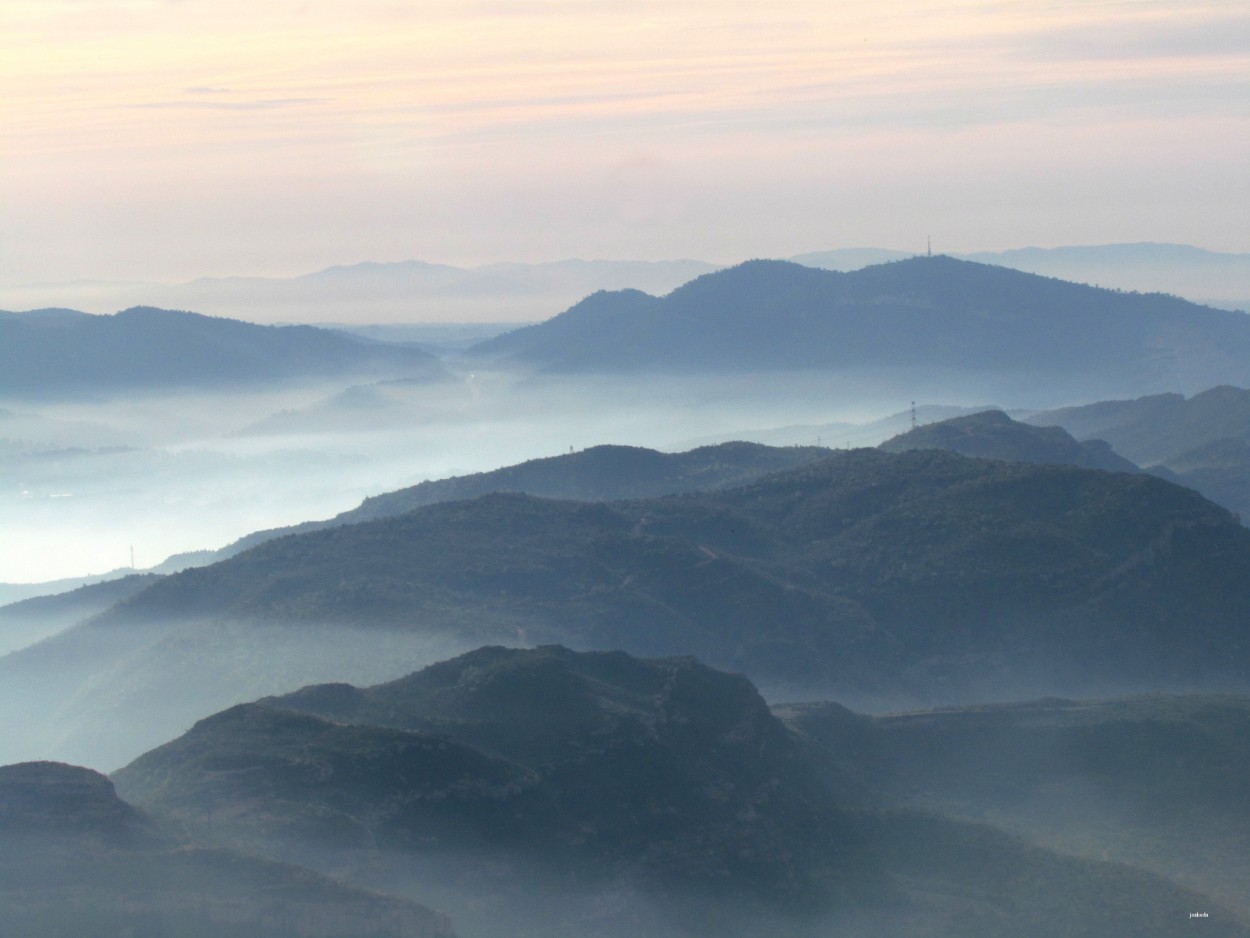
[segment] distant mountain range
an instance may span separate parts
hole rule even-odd
[[[271,327],[189,313],[147,308],[133,308],[107,317],[60,309],[0,314],[0,394],[28,397],[268,385],[299,380],[372,376],[439,380],[448,376],[433,357],[419,350],[371,342],[341,333],[305,326]]]
[[[516,363],[555,373],[677,374],[783,370],[886,369],[934,370],[949,373],[1016,375],[1071,384],[1098,382],[1100,387],[1173,388],[1209,387],[1212,381],[1250,382],[1250,319],[1239,313],[1201,307],[1170,296],[1121,293],[944,257],[926,257],[881,264],[846,274],[783,262],[757,261],[702,276],[660,299],[637,291],[598,292],[555,318],[490,339],[467,350],[472,361]]]
[[[1250,390],[1223,385],[1187,397],[1174,393],[1154,395],[1133,400],[1108,401],[1038,413],[1028,417],[1029,422],[1059,424],[1081,439],[1096,437],[1106,440],[1120,453],[1157,474],[1194,489],[1250,520]]]
[[[954,258],[988,264],[1075,282],[1121,290],[1168,293],[1213,306],[1246,310],[1250,305],[1250,254],[1213,252],[1188,245],[1144,242],[1117,244],[1018,249],[951,254]],[[848,271],[874,264],[916,256],[906,252],[867,249],[817,252],[789,258],[796,262],[829,269]]]
[[[1243,636],[1250,617],[1250,532],[1200,495],[1150,476],[971,459],[935,450],[891,454],[860,449],[769,475],[732,489],[603,504],[563,501],[506,493],[421,507],[402,515],[277,538],[221,562],[163,578],[74,629],[0,660],[0,700],[11,720],[0,732],[1,758],[35,752],[98,765],[114,765],[212,709],[311,680],[375,681],[475,645],[559,642],[582,648],[622,647],[639,654],[693,653],[719,666],[745,671],[776,692],[829,694],[873,705],[987,699],[1033,694],[1243,686],[1250,647]]]
[[[777,261],[755,261],[695,278],[662,298],[636,290],[594,292],[555,318],[474,344],[462,352],[472,367],[507,365],[553,374],[663,374],[684,376],[775,371],[899,375],[912,386],[966,376],[1102,395],[1160,390],[1195,391],[1216,382],[1250,384],[1250,320],[1244,314],[1198,306],[1171,296],[1105,290],[947,257],[924,257],[891,262],[844,273]],[[323,377],[429,381],[447,376],[439,362],[417,348],[307,327],[265,327],[189,313],[137,308],[110,316],[95,316],[62,309],[0,314],[0,393],[36,395],[211,387]],[[297,429],[349,412],[385,420],[395,403],[380,385],[355,387],[309,412],[284,415],[265,430]]]
[[[0,304],[17,309],[67,306],[102,313],[133,306],[177,308],[262,322],[375,323],[536,321],[546,319],[597,290],[635,289],[663,296],[689,280],[724,266],[691,259],[655,262],[569,260],[534,264],[506,263],[467,268],[411,260],[387,263],[371,262],[333,267],[291,278],[234,277],[204,278],[186,283],[87,282],[11,285],[0,290]],[[1170,293],[1217,306],[1250,306],[1250,255],[1213,252],[1186,245],[1142,243],[1009,250],[953,255],[963,259],[1117,289]],[[908,252],[873,247],[807,253],[790,258],[799,264],[845,271],[915,256]]]
[[[1235,788],[1215,774],[1221,761],[1245,762],[1246,698],[1228,703],[1170,700],[1079,707],[1060,703],[870,719],[827,703],[770,710],[746,678],[713,670],[688,657],[643,661],[618,652],[577,653],[558,647],[517,650],[487,647],[373,688],[324,684],[220,712],[114,774],[121,793],[147,810],[185,826],[194,835],[343,873],[360,886],[384,887],[410,898],[438,894],[456,924],[483,936],[803,936],[870,933],[965,937],[999,935],[1006,918],[1015,936],[1103,935],[1108,914],[1124,934],[1171,936],[1192,910],[1208,912],[1204,927],[1224,936],[1247,934],[1237,915],[1210,898],[1130,867],[1075,859],[932,813],[937,798],[946,810],[1023,813],[998,790],[1008,775],[1027,799],[1092,783],[1108,793],[1120,782],[1147,808],[1175,799],[1176,772],[1140,777],[1139,767],[1168,757],[1170,731],[1187,725],[1204,734],[1204,746],[1190,746],[1201,818],[1247,827]],[[1176,826],[1147,819],[1125,839],[1137,847]],[[1055,765],[1045,751],[1066,744],[1079,759]],[[1098,799],[1080,791],[1077,811]]]

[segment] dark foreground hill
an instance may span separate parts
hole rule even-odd
[[[348,887],[307,870],[251,857],[223,847],[196,847],[118,798],[109,779],[89,770],[55,763],[28,763],[0,767],[0,932],[9,938],[149,936],[153,938],[205,938],[230,934],[262,935],[278,938],[454,938],[447,920],[417,905]]]
[[[1054,694],[1245,688],[1250,655],[1250,531],[1195,493],[1150,476],[970,459],[938,450],[892,454],[860,449],[729,490],[605,504],[558,501],[511,493],[427,506],[401,516],[277,539],[220,563],[165,578],[80,627],[0,661],[0,698],[11,717],[5,741],[13,747],[41,740],[59,757],[112,767],[202,715],[234,702],[320,680],[378,681],[485,642],[520,645],[558,642],[582,649],[616,647],[646,655],[695,654],[717,666],[745,671],[775,694],[832,696],[865,706],[959,702]]]
[[[595,294],[551,320],[496,337],[471,349],[474,358],[510,360],[554,372],[698,372],[907,368],[980,373],[1024,373],[1066,380],[1094,376],[1106,387],[1190,388],[1212,380],[1245,382],[1250,376],[1250,322],[1244,315],[1203,307],[1163,294],[1131,294],[1085,286],[946,257],[924,257],[883,264],[848,273],[813,269],[779,261],[756,261],[702,276],[660,299],[637,291]]]
[[[184,312],[137,307],[107,317],[62,310],[0,313],[0,393],[25,397],[56,397],[147,390],[204,389],[350,376],[372,376],[444,379],[448,375],[432,356],[418,350],[367,342],[337,332],[305,326],[264,326]]]
[[[1001,411],[989,410],[915,427],[880,444],[878,448],[885,452],[898,453],[920,449],[944,449],[972,457],[1043,464],[1070,465],[1109,471],[1138,472],[1137,466],[1114,452],[1108,443],[1101,440],[1078,441],[1059,426],[1035,426],[1014,420]]]
[[[376,688],[324,685],[219,713],[114,775],[121,791],[153,812],[176,819],[201,836],[301,858],[370,886],[381,883],[401,894],[439,893],[459,927],[481,936],[769,935],[786,936],[875,933],[909,936],[998,936],[1007,921],[1014,936],[1175,935],[1192,909],[1210,912],[1203,928],[1224,936],[1248,933],[1233,915],[1208,899],[1128,867],[1074,860],[1022,843],[988,828],[869,805],[870,789],[831,769],[818,748],[777,720],[746,678],[712,670],[688,658],[641,661],[617,652],[584,654],[548,647],[526,651],[487,647]],[[862,753],[842,751],[843,762],[854,768]]]

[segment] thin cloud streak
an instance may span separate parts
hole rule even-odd
[[[731,261],[738,250],[774,255],[860,243],[885,227],[858,217],[873,210],[860,195],[887,171],[914,202],[889,206],[899,233],[932,224],[967,162],[994,161],[1003,186],[1051,187],[1038,165],[1066,165],[1065,178],[1121,178],[1141,189],[1131,206],[1122,190],[1046,218],[1046,231],[1020,234],[1029,241],[1118,240],[1198,240],[1211,248],[1250,249],[1227,209],[1247,187],[1250,135],[1243,80],[1250,67],[1246,11],[1235,0],[1189,4],[1124,0],[1058,6],[1038,0],[980,3],[897,0],[872,7],[831,2],[621,3],[275,3],[18,2],[0,9],[0,116],[8,134],[0,165],[0,242],[26,280],[119,275],[158,279],[321,267],[359,254],[359,245],[393,245],[385,254],[469,263],[583,254],[586,226],[559,227],[569,218],[596,219],[596,253],[619,257],[669,252]],[[639,160],[663,168],[634,188],[648,205],[678,199],[679,211],[618,211],[605,188],[620,165]],[[1208,154],[1201,191],[1183,214],[1155,188],[1182,169],[1177,140]],[[986,239],[1010,229],[1010,189],[989,193],[967,179],[960,192],[983,213]],[[763,205],[772,200],[788,218],[749,220],[759,237],[749,245],[727,231],[722,204]],[[173,237],[205,266],[169,268],[144,244]],[[116,194],[142,173],[152,211],[128,219]],[[831,242],[819,212],[840,206],[852,225]],[[253,249],[207,241],[224,229],[257,231]],[[1161,200],[1150,230],[1140,230],[1142,201]],[[539,213],[522,232],[510,205]],[[901,146],[923,157],[924,173],[892,150]],[[782,230],[799,243],[766,243],[767,232]],[[1014,246],[986,240],[960,245],[964,250]],[[407,205],[408,225],[391,218],[392,205]],[[60,244],[57,258],[25,245]],[[125,243],[133,260],[117,272]],[[780,193],[763,180],[789,180]],[[102,177],[120,184],[98,192]]]

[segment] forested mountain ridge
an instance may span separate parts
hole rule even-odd
[[[1244,356],[1250,349],[1250,321],[1235,313],[1203,307],[1164,294],[1133,294],[1090,287],[946,257],[920,257],[839,273],[778,261],[754,261],[699,277],[660,299],[633,291],[595,294],[555,318],[490,339],[469,350],[474,358],[515,361],[555,372],[684,372],[899,367],[998,372],[1025,369],[1034,374],[1072,375],[1093,368],[1130,383],[1189,387],[1205,373],[1208,381],[1250,377]]]
[[[416,485],[366,498],[359,506],[325,521],[311,521],[284,528],[255,532],[214,553],[218,560],[276,537],[399,515],[425,505],[472,498],[496,492],[517,492],[552,498],[594,501],[608,501],[727,488],[774,471],[827,457],[830,451],[822,447],[772,447],[746,442],[731,442],[678,453],[666,453],[642,447],[611,445],[594,446],[577,452],[540,458],[491,471],[423,482]]]

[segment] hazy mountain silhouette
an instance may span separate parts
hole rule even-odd
[[[1117,450],[1157,474],[1190,487],[1242,516],[1250,519],[1250,390],[1224,385],[1188,397],[1173,393],[1148,396],[1132,400],[1105,401],[1031,415],[1029,421],[1061,424],[1079,438],[1103,437]]]
[[[437,885],[459,923],[462,912],[490,910],[500,918],[484,934],[638,934],[636,917],[656,908],[663,926],[646,934],[807,936],[878,929],[891,935],[1000,935],[1005,916],[1016,935],[1105,935],[1107,914],[1132,934],[1169,936],[1190,909],[1212,910],[1206,925],[1227,936],[1248,933],[1235,917],[1205,897],[1127,867],[1074,860],[1023,844],[989,829],[895,809],[884,814],[870,806],[876,794],[841,775],[820,750],[775,717],[746,678],[714,671],[689,658],[642,661],[617,652],[577,654],[556,646],[529,650],[484,648],[373,689],[329,684],[224,711],[114,774],[117,784],[135,802],[216,838],[341,869],[346,855],[363,885],[381,881],[402,892]],[[860,772],[862,752],[843,751],[843,763]]]
[[[11,287],[5,291],[9,304],[21,297],[23,305],[66,304],[101,312],[139,304],[194,309],[217,315],[242,316],[252,321],[337,323],[349,315],[361,323],[532,321],[544,318],[597,290],[631,288],[664,293],[718,265],[693,260],[621,261],[571,259],[538,264],[500,263],[468,268],[413,260],[340,265],[293,277],[205,277],[181,284],[98,282]]]
[[[273,538],[364,521],[396,516],[425,505],[466,499],[497,492],[517,492],[553,498],[593,501],[607,501],[728,488],[771,472],[826,458],[831,451],[822,447],[771,447],[742,441],[701,447],[681,453],[665,453],[641,447],[600,445],[572,453],[537,459],[491,471],[424,482],[403,489],[366,498],[360,506],[323,521],[310,521],[287,527],[254,532],[217,551],[196,556],[197,565],[226,558]],[[170,558],[174,569],[180,569],[180,557]]]
[[[1107,442],[1100,440],[1078,441],[1059,426],[1040,427],[1016,421],[1001,411],[990,410],[915,427],[884,442],[878,448],[886,452],[898,453],[920,449],[943,449],[973,457],[1044,464],[1069,465],[1110,471],[1131,472],[1141,471],[1136,465],[1116,454]]]
[[[1120,289],[1173,294],[1226,309],[1250,296],[1250,254],[1215,252],[1188,245],[1145,242],[1044,248],[1031,247],[950,255],[957,258],[1075,282]],[[868,248],[814,252],[789,258],[799,264],[849,272],[871,264],[913,257],[916,253]]]
[[[183,312],[137,307],[107,317],[58,310],[0,314],[0,393],[30,396],[60,396],[96,392],[200,388],[370,374],[440,379],[447,375],[433,357],[417,350],[380,344],[309,326],[271,327]]]
[[[268,322],[339,322],[347,309],[366,323],[455,321],[533,321],[543,319],[598,290],[638,289],[661,296],[693,278],[724,266],[695,260],[647,261],[567,260],[544,263],[500,263],[468,268],[412,260],[341,265],[293,277],[210,277],[179,284],[113,281],[12,285],[5,289],[6,305],[26,308],[55,304],[102,312],[139,305],[195,310]],[[1221,306],[1250,297],[1250,255],[1209,251],[1183,244],[1138,243],[1015,249],[951,255],[957,258],[1112,288],[1170,293]],[[918,252],[864,247],[807,252],[788,259],[812,267],[850,271],[872,264],[915,257]]]
[[[1250,376],[1250,321],[1238,314],[1195,305],[1171,296],[1119,293],[945,257],[920,257],[842,273],[775,261],[756,261],[702,276],[660,299],[637,291],[595,294],[555,318],[490,339],[468,350],[477,359],[502,359],[558,372],[688,372],[901,367],[1001,373],[1019,371],[1070,378],[1099,376],[1107,386],[1190,387],[1198,380],[1244,380]]]
[[[78,623],[103,611],[117,602],[136,593],[158,578],[157,574],[133,574],[115,579],[80,586],[62,593],[34,597],[0,606],[0,655],[25,646]]]

